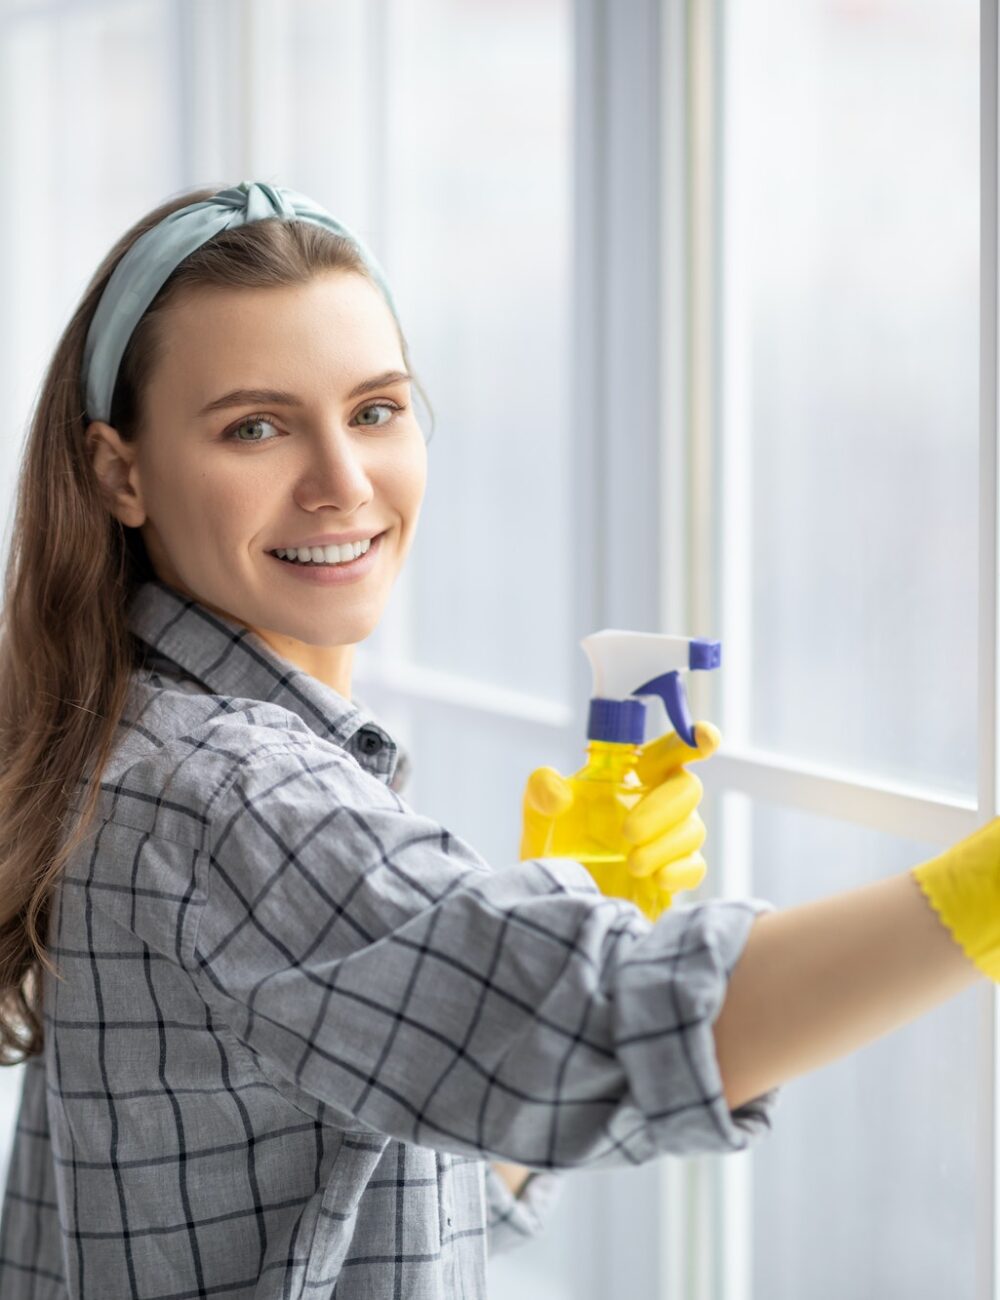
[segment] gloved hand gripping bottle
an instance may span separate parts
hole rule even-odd
[[[717,641],[611,629],[585,636],[580,642],[590,661],[593,673],[593,691],[589,711],[586,764],[567,780],[574,796],[568,811],[552,820],[546,842],[530,856],[571,858],[585,864],[604,894],[632,899],[652,921],[670,904],[670,895],[656,890],[649,880],[633,877],[625,867],[628,848],[621,831],[626,815],[648,790],[634,770],[645,735],[646,705],[640,697],[655,695],[662,699],[674,730],[689,747],[697,744],[680,673],[686,670],[710,670],[720,666],[722,645]]]

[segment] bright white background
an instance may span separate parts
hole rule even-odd
[[[26,420],[52,344],[105,248],[144,210],[187,185],[270,179],[311,194],[360,233],[384,264],[437,418],[421,531],[384,623],[360,652],[356,687],[411,750],[417,767],[407,796],[499,864],[516,856],[521,788],[535,765],[580,766],[589,682],[578,638],[604,625],[723,637],[723,672],[692,687],[696,715],[718,721],[727,743],[703,774],[709,874],[699,896],[754,894],[784,906],[903,870],[996,811],[995,392],[995,4],[956,0],[292,0],[0,0],[0,379],[8,399],[0,457],[0,507],[6,520]],[[744,1156],[662,1161],[640,1170],[571,1175],[547,1236],[492,1266],[497,1300],[800,1300],[907,1296],[908,1300],[994,1300],[994,1024],[991,992],[981,987],[847,1060],[784,1088],[772,1135]],[[0,1144],[10,1139],[20,1071],[0,1071]]]

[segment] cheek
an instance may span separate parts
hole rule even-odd
[[[261,504],[268,495],[273,497],[274,485],[268,485],[265,474],[228,474],[223,466],[195,465],[180,456],[162,458],[162,462],[151,466],[145,481],[148,485],[145,494],[148,513],[162,535],[170,537],[180,546],[196,544],[206,538],[222,539],[245,535],[256,527]]]
[[[392,492],[394,502],[401,511],[412,515],[418,511],[425,492],[427,473],[427,458],[426,447],[421,436],[418,443],[409,446],[394,458],[386,480],[387,489]]]

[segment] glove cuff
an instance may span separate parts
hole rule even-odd
[[[937,857],[915,867],[911,873],[941,921],[970,961],[993,981],[1000,981],[1000,820],[995,820]]]

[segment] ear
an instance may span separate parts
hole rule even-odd
[[[93,421],[86,427],[85,443],[95,476],[109,510],[125,525],[135,527],[141,526],[147,517],[138,484],[138,475],[135,463],[135,445],[125,443],[113,427],[102,421]]]

